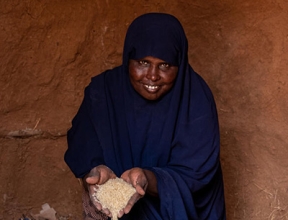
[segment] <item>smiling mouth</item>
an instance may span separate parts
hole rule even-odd
[[[146,89],[146,91],[153,93],[158,91],[160,87],[160,86],[153,85],[143,84],[145,89]]]

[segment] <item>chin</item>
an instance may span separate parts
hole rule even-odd
[[[160,96],[162,95],[157,94],[140,94],[142,97],[148,100],[153,101],[157,100],[162,97]]]

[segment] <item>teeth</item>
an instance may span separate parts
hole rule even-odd
[[[145,85],[144,85],[146,88],[151,89],[153,90],[158,88],[159,86]]]

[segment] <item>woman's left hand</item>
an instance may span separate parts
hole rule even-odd
[[[122,179],[128,183],[129,183],[136,189],[136,193],[131,197],[126,206],[118,215],[119,219],[120,218],[125,214],[129,213],[131,209],[137,201],[145,195],[147,187],[148,187],[148,181],[144,170],[140,168],[132,168],[132,169],[125,171],[121,176]]]

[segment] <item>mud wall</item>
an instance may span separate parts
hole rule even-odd
[[[218,108],[221,132],[222,153],[221,158],[224,175],[228,219],[286,219],[288,202],[287,186],[288,182],[288,117],[287,86],[288,52],[288,2],[284,0],[257,0],[185,1],[149,0],[127,1],[121,0],[91,1],[62,0],[58,1],[9,0],[0,2],[0,179],[0,219],[19,219],[22,214],[38,213],[43,203],[48,203],[60,214],[70,219],[81,219],[81,186],[71,173],[62,158],[66,148],[66,133],[83,97],[83,89],[94,75],[120,64],[124,37],[128,26],[135,17],[146,12],[165,12],[174,14],[183,24],[189,41],[189,59],[192,66],[209,84],[214,94]]]

